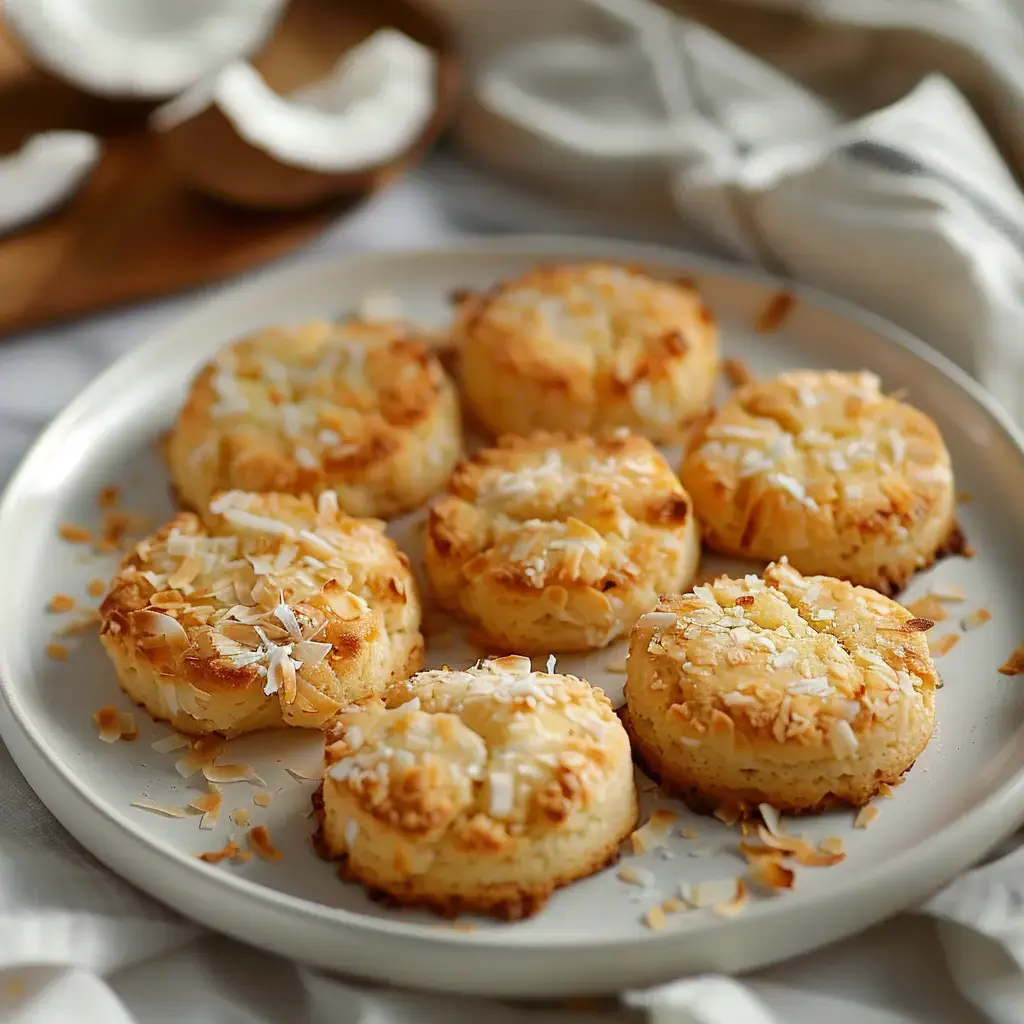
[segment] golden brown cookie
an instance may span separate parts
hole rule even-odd
[[[167,721],[182,733],[232,735],[269,726],[289,725],[318,728],[350,701],[372,694],[419,669],[423,660],[419,597],[407,560],[384,533],[384,523],[340,515],[334,493],[329,491],[314,500],[278,494],[225,493],[212,502],[208,528],[193,513],[181,513],[153,535],[139,542],[123,563],[102,606],[101,640],[115,664],[122,689],[157,719]]]
[[[431,509],[426,530],[425,563],[434,592],[441,606],[457,612],[474,624],[491,650],[541,652],[598,649],[628,631],[639,615],[652,607],[661,591],[685,589],[693,579],[699,560],[699,532],[689,499],[667,462],[647,440],[621,432],[600,437],[536,434],[527,438],[509,436],[460,463],[448,484],[449,495],[437,500]]]
[[[474,911],[515,919],[537,912],[555,888],[600,870],[617,855],[619,844],[636,826],[637,804],[629,742],[606,696],[577,677],[531,671],[530,659],[509,656],[468,669],[422,672],[384,694],[346,709],[328,731],[327,765],[322,794],[320,847],[327,856],[344,857],[346,876],[399,903],[426,906],[446,915]]]
[[[713,318],[692,286],[649,276],[640,269],[601,263],[539,267],[484,294],[472,294],[463,299],[456,321],[456,336],[461,349],[461,378],[467,400],[478,420],[495,435],[506,433],[526,434],[538,429],[593,432],[603,428],[623,426],[658,441],[680,440],[687,425],[710,406],[716,377],[717,330]]]
[[[785,556],[800,572],[836,576],[890,595],[899,591],[915,571],[929,565],[941,554],[962,550],[963,541],[955,522],[953,478],[949,454],[936,425],[922,412],[881,392],[874,374],[800,371],[742,386],[694,435],[680,473],[701,520],[706,544],[724,554],[766,560]]]
[[[763,577],[720,578],[683,596],[663,596],[657,609],[640,618],[631,635],[626,691],[628,726],[637,754],[656,776],[702,810],[722,804],[768,804],[785,811],[817,811],[839,801],[862,806],[886,783],[896,782],[927,746],[934,727],[934,693],[938,680],[923,631],[931,625],[877,592],[825,577],[803,577],[785,562],[770,565]]]
[[[351,320],[341,324],[318,322],[295,328],[271,328],[228,346],[199,372],[168,443],[168,457],[179,500],[194,510],[204,510],[215,491],[232,489],[302,494],[334,489],[344,510],[353,515],[389,517],[418,506],[440,487],[460,454],[462,439],[457,395],[435,357],[407,326],[397,322]]]

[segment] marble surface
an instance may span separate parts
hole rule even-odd
[[[899,1021],[970,1024],[981,1019],[957,994],[949,978],[932,923],[913,915],[904,915],[861,936],[786,964],[763,970],[749,980],[782,1020],[894,1024]],[[426,246],[471,232],[517,229],[613,234],[623,225],[549,208],[478,177],[447,158],[442,157],[333,227],[306,250],[281,262],[295,262],[327,253]],[[213,288],[0,340],[0,483],[5,481],[37,433],[96,373],[202,298]],[[297,1019],[270,1013],[294,986],[294,968],[275,958],[211,937],[159,962],[136,967],[112,980],[113,987],[137,1021],[164,1021],[171,1002],[169,993],[197,974],[224,969],[236,973],[242,956],[249,976],[261,981],[216,1010],[208,1005],[195,1020],[230,1021]],[[4,814],[19,815],[34,798],[0,749],[0,777],[8,774]],[[629,236],[685,244],[694,242],[656,226],[640,232],[634,227]],[[183,1006],[174,1002],[176,1020]],[[636,1019],[615,1013],[615,1020]]]

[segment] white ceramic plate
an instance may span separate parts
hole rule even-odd
[[[57,418],[27,457],[0,507],[0,681],[5,699],[2,736],[33,787],[69,830],[116,871],[183,913],[250,942],[321,965],[397,983],[488,994],[547,995],[621,990],[700,970],[739,971],[798,953],[854,931],[919,899],[984,853],[1024,817],[1024,684],[995,670],[1024,636],[1024,549],[1021,544],[1024,470],[1020,437],[964,375],[894,327],[807,290],[780,331],[758,336],[751,326],[779,285],[765,276],[727,268],[690,255],[613,243],[537,239],[477,243],[438,252],[360,257],[277,272],[225,292],[103,374]],[[938,630],[957,630],[959,615],[985,605],[995,616],[938,663],[947,684],[938,696],[939,733],[870,829],[853,831],[851,812],[793,825],[811,838],[840,834],[850,854],[838,867],[799,869],[795,892],[752,902],[740,916],[726,920],[705,909],[671,916],[668,930],[651,932],[640,920],[647,907],[674,894],[679,883],[732,878],[743,873],[734,831],[672,805],[701,838],[670,837],[666,850],[625,857],[657,879],[650,892],[622,883],[613,869],[561,891],[538,917],[515,925],[481,921],[473,931],[456,930],[427,915],[379,908],[315,857],[308,842],[311,783],[295,780],[284,768],[316,766],[319,738],[298,731],[248,737],[233,743],[231,758],[255,764],[275,798],[266,810],[252,806],[252,785],[227,785],[221,822],[214,831],[199,831],[197,818],[170,820],[128,806],[142,795],[182,806],[198,793],[200,782],[182,780],[173,769],[176,754],[157,754],[149,744],[168,732],[139,713],[141,740],[107,745],[98,740],[90,715],[106,702],[129,709],[95,636],[71,639],[72,659],[54,662],[44,650],[59,619],[43,610],[55,591],[84,596],[88,580],[111,573],[113,558],[81,562],[81,550],[57,539],[59,522],[96,523],[95,494],[108,482],[123,486],[127,506],[163,518],[171,512],[167,479],[154,445],[171,422],[192,369],[219,345],[253,327],[349,312],[370,289],[388,288],[404,296],[413,319],[442,325],[451,289],[484,285],[552,259],[617,258],[693,275],[721,322],[725,354],[740,357],[759,375],[794,367],[870,368],[938,421],[952,452],[959,487],[975,495],[961,515],[978,557],[947,560],[914,581],[908,595],[917,597],[936,581],[960,583],[970,596]],[[219,848],[233,830],[226,812],[245,806],[286,854],[283,862],[209,866],[195,853]],[[619,692],[624,678],[607,670],[621,650],[559,663]],[[448,645],[431,651],[431,662],[466,663],[473,652]]]

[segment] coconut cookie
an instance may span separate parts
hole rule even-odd
[[[376,697],[349,708],[329,728],[322,798],[320,846],[324,855],[345,858],[344,875],[402,904],[424,905],[446,915],[476,911],[514,920],[537,912],[556,888],[597,871],[616,858],[619,844],[634,828],[638,814],[629,741],[605,694],[576,677],[531,671],[530,659],[511,655],[470,669],[422,672]]]
[[[600,437],[536,434],[528,438],[507,437],[460,463],[448,484],[450,494],[436,501],[427,520],[425,565],[438,602],[447,609],[458,612],[477,627],[481,641],[495,651],[571,651],[601,648],[630,629],[638,616],[654,605],[660,592],[683,589],[692,582],[699,560],[699,531],[688,497],[666,461],[647,440],[623,432]]]
[[[420,603],[407,559],[384,534],[382,522],[357,520],[339,513],[335,494],[327,490],[318,500],[278,494],[224,493],[210,505],[209,528],[193,513],[180,513],[157,533],[139,543],[122,565],[103,604],[101,638],[116,667],[121,687],[156,719],[165,720],[182,732],[235,734],[271,726],[287,725],[317,728],[349,702],[377,692],[417,670],[423,663]]]
[[[228,346],[198,374],[169,441],[168,458],[178,496],[188,508],[204,510],[214,492],[224,489],[302,494],[334,489],[344,510],[353,515],[389,517],[418,506],[441,486],[462,451],[457,393],[432,354],[402,323],[350,320],[342,324],[312,323],[296,329],[272,328]]]
[[[882,394],[874,374],[802,371],[741,387],[694,436],[680,474],[694,501],[709,546],[725,554],[768,560],[786,555],[799,571],[840,577],[891,595],[899,591],[915,571],[928,566],[940,555],[962,551],[963,540],[955,521],[955,495],[949,454],[934,421],[911,406]]]
[[[479,421],[494,433],[526,434],[537,429],[592,432],[605,427],[626,426],[661,443],[681,439],[686,425],[710,407],[716,376],[717,331],[713,318],[692,286],[653,278],[638,269],[602,263],[540,267],[487,293],[467,295],[459,310],[455,330],[461,348],[462,384],[469,404]]]
[[[825,577],[804,577],[783,561],[769,566],[763,577],[721,578],[686,595],[662,597],[657,609],[640,618],[631,635],[626,692],[628,725],[637,753],[657,777],[702,810],[724,803],[754,804],[766,802],[783,811],[817,811],[840,801],[862,806],[876,793],[881,783],[895,783],[927,746],[934,727],[934,692],[939,680],[922,632],[932,625],[877,592]]]

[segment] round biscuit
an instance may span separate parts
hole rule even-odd
[[[603,263],[538,267],[485,293],[468,295],[459,307],[455,331],[461,354],[461,382],[469,405],[478,421],[495,435],[506,433],[526,434],[537,429],[574,432],[624,426],[661,443],[680,440],[688,423],[703,413],[711,403],[717,370],[717,331],[713,317],[691,285],[651,277],[639,269]]]
[[[448,916],[469,910],[514,920],[537,912],[556,888],[601,869],[617,856],[619,844],[635,827],[638,812],[629,741],[605,694],[576,677],[531,671],[530,659],[512,655],[468,669],[422,672],[384,694],[346,709],[328,731],[319,846],[326,856],[344,858],[344,875],[399,903],[426,906]]]
[[[706,811],[722,804],[748,806],[765,803],[790,812],[818,811],[836,803],[865,804],[883,783],[896,783],[926,747],[934,727],[934,693],[939,680],[922,631],[932,626],[878,592],[826,577],[804,577],[783,561],[769,566],[762,577],[720,578],[683,596],[663,596],[656,610],[641,617],[631,635],[626,684],[627,726],[639,757],[655,776],[698,809]]]
[[[154,717],[185,733],[233,735],[265,727],[286,725],[319,728],[349,702],[377,692],[422,666],[421,605],[408,561],[385,534],[382,521],[354,519],[339,513],[334,492],[326,491],[316,504],[310,497],[226,492],[213,501],[206,525],[193,513],[180,513],[152,536],[140,541],[123,562],[101,607],[101,641],[114,663],[122,689]]]
[[[301,494],[333,489],[349,515],[390,517],[419,506],[441,486],[461,452],[462,437],[457,393],[430,349],[402,322],[352,320],[339,324],[317,322],[293,329],[271,328],[229,345],[198,373],[171,436],[166,450],[177,495],[185,507],[203,511],[216,491],[233,489]]]
[[[476,627],[481,641],[494,653],[588,650],[603,647],[629,630],[638,616],[654,605],[660,592],[688,587],[697,570],[700,551],[699,530],[686,493],[664,458],[647,440],[622,432],[598,437],[549,434],[501,438],[496,447],[479,451],[459,464],[448,484],[449,494],[432,504],[426,528],[425,565],[435,596],[444,608],[457,612]]]
[[[964,543],[955,520],[955,494],[949,453],[934,422],[920,411],[880,392],[878,377],[869,373],[798,371],[743,386],[693,434],[680,476],[692,496],[708,546],[724,554],[767,561],[785,556],[801,572],[839,577],[890,595],[898,592],[914,573],[944,554],[961,551]]]

